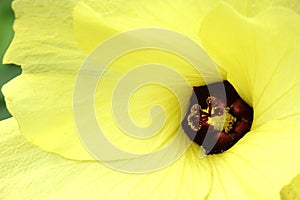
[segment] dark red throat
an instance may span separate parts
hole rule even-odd
[[[228,81],[224,81],[204,86],[194,87],[194,93],[190,100],[190,105],[187,113],[182,123],[183,128],[188,137],[196,143],[204,148],[207,154],[215,154],[224,152],[230,148],[248,132],[250,131],[253,119],[253,108],[248,105],[238,94],[232,85]]]

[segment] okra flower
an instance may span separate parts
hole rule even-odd
[[[277,199],[282,187],[290,181],[300,170],[300,145],[300,106],[297,102],[300,98],[300,27],[299,4],[286,1],[274,3],[274,1],[232,1],[228,3],[221,1],[118,1],[114,2],[90,0],[85,1],[71,0],[62,1],[30,0],[16,0],[13,5],[16,14],[15,37],[5,57],[4,62],[21,65],[23,72],[3,88],[8,107],[14,118],[0,123],[1,131],[1,196],[10,199],[72,198],[79,199],[220,199]],[[222,153],[199,157],[202,148],[193,142],[180,158],[168,166],[156,171],[142,174],[126,173],[111,169],[96,161],[81,142],[77,133],[72,104],[74,87],[77,73],[85,59],[97,45],[116,34],[134,29],[149,27],[169,29],[189,37],[202,46],[216,65],[222,79],[230,82],[244,101],[254,109],[253,123],[250,131],[229,149]],[[148,85],[134,93],[129,102],[129,110],[132,120],[140,126],[146,126],[152,123],[148,113],[153,104],[161,104],[167,114],[164,126],[158,134],[144,140],[133,138],[125,134],[115,125],[110,104],[112,93],[118,79],[126,75],[134,66],[154,62],[170,66],[182,76],[193,87],[206,85],[204,79],[186,62],[180,57],[162,52],[146,49],[146,53],[138,51],[123,56],[112,62],[105,79],[100,81],[95,96],[95,108],[97,120],[102,123],[105,134],[113,144],[126,151],[142,154],[156,151],[172,140],[177,132],[187,139],[181,128],[181,121],[178,102],[170,91],[156,84]],[[186,101],[184,110],[188,110],[191,91],[186,91],[178,84],[179,92]],[[165,78],[176,83],[175,76]],[[86,118],[87,127],[91,122]]]

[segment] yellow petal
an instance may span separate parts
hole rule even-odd
[[[79,43],[79,46],[88,51],[92,50],[101,42],[116,33],[139,28],[154,27],[158,28],[169,29],[188,35],[196,40],[198,39],[197,34],[203,16],[214,6],[214,2],[191,0],[185,1],[175,0],[169,0],[161,1],[157,0],[151,1],[144,0],[134,1],[134,2],[122,0],[117,2],[86,1],[78,3],[74,10],[73,16],[74,18],[74,30]]]
[[[220,67],[227,71],[227,79],[232,83],[244,100],[254,107],[255,116],[253,126],[258,126],[263,124],[272,119],[282,119],[297,124],[299,120],[300,107],[298,103],[300,87],[300,59],[299,57],[300,49],[298,45],[300,41],[300,16],[292,11],[284,8],[272,8],[267,10],[254,18],[246,18],[235,11],[229,6],[222,4],[206,16],[200,30],[200,36],[207,51]]]
[[[72,115],[72,85],[74,81],[75,74],[85,56],[85,52],[77,48],[77,43],[73,34],[72,23],[72,11],[77,2],[72,0],[63,3],[59,1],[54,2],[46,1],[14,1],[13,6],[17,18],[14,27],[16,33],[13,41],[3,60],[7,63],[14,63],[22,65],[23,74],[11,82],[3,88],[8,107],[10,111],[17,119],[21,127],[21,132],[34,144],[45,150],[53,152],[65,152],[64,156],[74,153],[74,148],[79,158],[84,157],[88,159],[92,159],[91,157],[82,146],[79,140],[74,134],[76,134]]]
[[[68,0],[64,2],[58,1],[53,2],[48,0],[44,1],[39,1],[33,2],[29,0],[24,1],[14,1],[12,5],[16,16],[16,20],[14,24],[15,36],[4,58],[4,63],[14,63],[22,66],[22,71],[26,73],[47,72],[58,73],[57,71],[74,74],[87,54],[77,47],[77,43],[72,28],[72,11],[78,0]]]
[[[210,156],[202,160],[198,158],[199,149],[194,145],[188,150],[184,156],[169,167],[149,174],[137,175],[118,172],[107,168],[96,162],[79,162],[69,161],[49,153],[44,152],[28,143],[19,133],[17,124],[14,118],[0,122],[0,147],[5,150],[0,152],[0,169],[3,197],[15,198],[26,197],[33,199],[40,198],[41,194],[36,191],[44,191],[45,198],[67,198],[76,197],[113,199],[123,197],[136,199],[144,197],[159,199],[163,198],[198,199],[206,196],[210,199],[223,198],[249,198],[278,199],[280,187],[285,184],[298,172],[300,160],[293,156],[299,152],[299,137],[298,130],[288,124],[283,125],[275,121],[255,131],[248,137],[240,141],[239,146],[225,153],[221,156]],[[287,151],[294,152],[287,155]],[[265,146],[271,142],[272,140],[272,145]],[[213,179],[209,179],[211,174]]]
[[[233,6],[236,10],[245,16],[252,17],[270,7],[280,6],[284,7],[289,8],[299,13],[300,13],[300,2],[297,0],[226,0],[229,4]]]
[[[261,27],[266,27],[266,24],[273,24],[268,26],[267,25],[267,30],[272,33],[266,42],[265,46],[268,46],[274,48],[266,53],[261,52],[261,55],[267,58],[264,65],[273,66],[262,68],[256,72],[260,74],[265,74],[264,78],[260,76],[262,81],[264,80],[265,82],[264,86],[259,86],[259,83],[254,86],[253,92],[262,96],[256,95],[253,102],[256,109],[256,113],[255,115],[256,121],[255,125],[260,125],[271,119],[282,119],[290,123],[299,124],[300,116],[300,107],[298,100],[300,97],[300,59],[298,55],[300,54],[300,48],[298,44],[300,43],[300,16],[288,10],[280,9],[274,9],[259,16],[260,24]]]
[[[20,135],[16,121],[11,119],[0,122],[0,167],[1,197],[5,199],[90,199],[163,199],[203,199],[208,192],[211,185],[209,164],[204,160],[198,160],[199,147],[195,146],[188,150],[184,156],[178,160],[172,165],[164,169],[154,172],[146,174],[134,174],[122,173],[105,167],[97,162],[76,162],[64,159],[53,154],[42,151],[29,143]]]
[[[72,110],[72,93],[74,89],[75,81],[77,71],[87,54],[77,47],[75,36],[79,37],[79,45],[87,39],[94,39],[99,42],[98,34],[107,33],[109,19],[105,25],[98,12],[92,12],[90,7],[83,3],[76,4],[76,1],[71,1],[64,4],[57,2],[51,4],[47,1],[40,1],[35,4],[30,1],[15,1],[14,8],[18,17],[15,24],[16,36],[6,56],[6,61],[21,64],[23,69],[23,74],[6,85],[3,89],[9,109],[20,125],[22,134],[33,144],[47,151],[53,152],[67,158],[82,160],[89,160],[93,159],[82,145],[77,133]],[[153,103],[159,103],[164,106],[167,114],[166,125],[158,135],[148,140],[137,141],[126,135],[115,125],[110,106],[112,92],[118,80],[134,66],[153,62],[171,66],[175,70],[192,85],[204,85],[204,81],[191,64],[178,56],[161,51],[146,51],[141,53],[137,51],[118,59],[113,63],[106,79],[99,83],[103,85],[104,90],[99,89],[96,95],[96,102],[103,102],[96,107],[98,120],[106,123],[104,129],[112,143],[128,151],[140,153],[151,152],[163,146],[174,137],[180,127],[180,115],[185,113],[178,109],[178,104],[173,95],[165,89],[154,86],[144,90],[131,99],[130,114],[134,121],[141,126],[146,126],[152,121],[148,114]],[[169,7],[170,3],[161,3],[157,1],[158,6],[168,7],[166,15],[171,14],[182,20],[180,26],[173,24],[184,32],[186,26],[188,32],[192,32],[196,35],[200,23],[201,13],[196,12],[196,8],[190,4],[177,3],[175,7],[187,6],[187,10],[181,12],[186,14],[179,15],[174,7]],[[136,5],[131,3],[128,8],[140,13],[139,24],[133,24],[137,27],[142,24],[147,24],[147,20],[151,18],[153,22],[157,21],[156,6],[150,6],[156,14],[141,12],[140,8],[145,4],[149,6],[145,0]],[[182,87],[181,83],[172,75],[167,79],[184,100],[185,110],[191,93],[191,88]],[[187,13],[193,11],[193,19],[200,22],[193,26],[183,18]],[[103,11],[116,5],[108,4],[99,4],[95,9],[101,7],[102,15],[109,15]],[[125,18],[125,14],[117,14],[118,6],[110,11],[116,12],[116,17],[120,20]],[[72,18],[74,14],[75,34],[72,27]],[[95,31],[101,31],[95,35],[92,28],[101,27]],[[199,60],[207,61],[207,57],[199,56]],[[81,21],[83,17],[89,19],[89,23]],[[109,32],[99,39],[103,39],[110,36]],[[147,78],[148,74],[144,74],[139,79]],[[206,70],[209,74],[210,65],[208,64]],[[166,24],[162,18],[161,26]],[[87,43],[91,49],[92,43]],[[214,77],[204,77],[209,78],[213,81]],[[122,23],[123,28],[128,25]],[[180,134],[184,135],[181,129]],[[58,17],[53,19],[53,15]],[[200,6],[199,10],[204,9]]]
[[[117,28],[115,27],[111,27],[108,22],[105,21],[101,15],[102,14],[95,11],[90,7],[84,3],[80,2],[75,6],[73,14],[73,21],[74,19],[73,25],[76,36],[78,40],[79,47],[82,48],[88,52],[95,48],[98,44],[111,37],[119,32]]]
[[[210,199],[220,199],[226,197],[229,199],[279,199],[279,192],[283,185],[287,184],[299,171],[300,165],[300,160],[299,156],[300,150],[299,143],[300,139],[299,128],[292,124],[286,123],[282,121],[272,121],[252,131],[245,136],[234,146],[222,155],[211,156],[207,157],[210,161],[213,172],[213,186],[210,195]]]
[[[57,153],[64,152],[60,154],[71,159],[75,153],[78,159],[92,159],[92,157],[88,154],[77,136],[73,120],[72,106],[72,92],[74,80],[74,75],[58,75],[54,76],[50,73],[43,73],[41,74],[23,74],[13,80],[3,87],[8,108],[18,121],[21,131],[31,143],[38,146],[44,150]]]
[[[205,17],[200,28],[200,37],[205,48],[217,64],[227,72],[227,79],[234,86],[241,97],[252,106],[252,94],[249,83],[250,79],[248,70],[252,67],[253,69],[254,53],[251,47],[253,45],[251,41],[248,41],[251,36],[253,27],[251,25],[245,18],[232,8],[225,4],[220,4]]]

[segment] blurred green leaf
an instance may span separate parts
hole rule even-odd
[[[11,0],[0,0],[0,61],[1,59],[0,68],[0,89],[7,82],[21,73],[21,68],[17,66],[13,65],[6,65],[2,64],[2,60],[6,50],[8,47],[12,39],[13,35],[12,25],[14,20],[14,15],[12,10],[11,9]],[[2,92],[0,92],[0,120],[5,119],[11,116],[6,108],[4,98]]]

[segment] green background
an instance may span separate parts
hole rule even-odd
[[[21,68],[17,66],[13,65],[6,65],[2,64],[2,62],[3,56],[9,45],[13,37],[13,31],[12,26],[14,19],[14,15],[12,10],[11,9],[11,0],[0,0],[0,61],[1,59],[0,66],[0,89],[6,83],[13,78],[21,73]],[[10,117],[10,115],[5,105],[4,97],[3,96],[2,92],[0,92],[0,120],[5,119]]]

